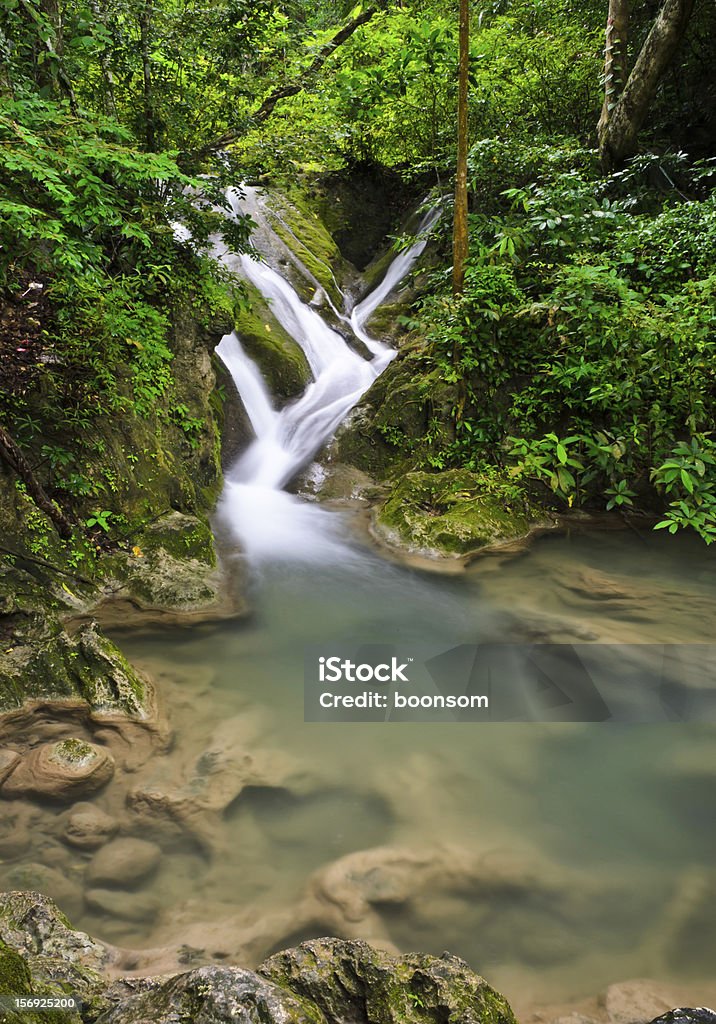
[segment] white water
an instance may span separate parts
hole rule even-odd
[[[427,234],[440,215],[436,207],[425,216],[419,228],[420,240],[393,260],[382,282],[345,317],[346,328],[373,353],[369,361],[352,348],[340,334],[327,325],[315,310],[301,300],[290,284],[267,265],[247,255],[224,258],[228,266],[251,282],[269,302],[274,316],[305,353],[313,378],[301,397],[277,411],[255,364],[245,353],[235,332],[224,337],[216,351],[229,370],[243,401],[256,438],[228,474],[218,513],[252,562],[277,561],[335,561],[353,558],[334,516],[285,492],[283,488],[304,468],[395,355],[394,349],[368,335],[364,326],[372,314],[404,278],[426,246]]]

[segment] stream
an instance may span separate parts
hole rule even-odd
[[[365,330],[369,316],[407,274],[425,244],[425,237],[396,258],[381,286],[342,317],[343,327],[368,349],[370,360],[345,340],[270,267],[247,256],[226,260],[269,298],[275,317],[305,351],[314,379],[300,398],[278,410],[236,334],[225,336],[217,350],[237,385],[256,437],[229,470],[216,518],[226,557],[248,563],[250,616],[201,626],[114,630],[113,637],[130,659],[155,681],[176,739],[169,750],[95,798],[95,804],[122,820],[123,831],[153,838],[163,849],[158,872],[139,891],[157,903],[144,917],[84,908],[72,921],[97,936],[130,948],[156,950],[181,942],[198,961],[257,963],[270,952],[308,937],[332,933],[371,940],[390,949],[458,953],[520,1008],[584,997],[619,979],[649,977],[688,984],[693,1006],[707,999],[716,948],[716,813],[716,725],[639,716],[638,697],[629,723],[304,723],[304,648],[312,643],[433,644],[441,648],[487,641],[641,645],[645,658],[663,659],[665,645],[711,645],[716,617],[716,564],[696,538],[584,528],[540,538],[520,557],[487,556],[459,574],[442,575],[386,561],[363,539],[354,513],[325,508],[284,489],[309,463],[395,353]],[[125,808],[126,792],[192,789],[191,766],[208,763],[218,791],[185,828],[134,821]],[[54,868],[78,875],[54,838],[59,810],[41,807],[36,820]],[[244,771],[244,784],[224,793],[222,779]],[[438,213],[430,212],[421,227],[428,232]],[[42,842],[31,857],[42,860]]]

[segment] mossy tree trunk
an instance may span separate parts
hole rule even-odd
[[[696,0],[664,0],[659,12],[628,76],[624,82],[626,40],[628,24],[628,8],[626,0],[611,0],[607,35],[605,100],[597,130],[601,163],[604,169],[608,171],[623,164],[626,159],[637,152],[638,134],[645,120],[663,74],[671,62],[686,31]]]

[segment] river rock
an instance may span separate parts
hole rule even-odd
[[[73,846],[83,849],[95,849],[107,843],[118,830],[118,821],[90,803],[78,803],[69,810],[64,832],[64,838],[66,842]]]
[[[125,998],[126,984],[120,983],[113,988],[122,1001],[98,1019],[97,1024],[172,1024],[178,1021],[190,1021],[194,1024],[326,1024],[325,1019],[317,1007],[247,970],[227,967],[202,967],[162,982],[152,979],[140,985],[142,991],[130,998]],[[106,994],[113,1000],[113,989]]]
[[[609,986],[604,997],[604,1005],[611,1021],[615,1024],[647,1024],[654,1018],[669,1010],[669,1005],[662,996],[655,992],[653,982],[646,980],[631,980]]]
[[[650,1024],[716,1024],[716,1011],[706,1007],[698,1007],[686,1008],[680,1007],[674,1009],[659,1017],[654,1019]]]
[[[120,838],[109,843],[96,853],[87,868],[86,880],[90,885],[130,886],[142,880],[156,868],[161,856],[161,850],[156,844],[135,838]]]
[[[4,944],[20,955],[32,978],[32,989],[35,994],[52,994],[65,997],[69,991],[77,996],[87,1008],[92,1006],[97,1008],[91,1019],[100,1011],[99,1002],[106,983],[101,973],[115,958],[114,951],[81,932],[72,929],[51,898],[37,891],[32,892],[9,892],[0,894],[0,947]],[[47,1020],[61,1020],[50,1015]]]
[[[485,1022],[492,1024],[514,1024],[513,1014],[505,999],[470,969],[464,961],[447,953],[438,958],[421,954],[394,957],[362,942],[326,938],[308,941],[295,948],[275,954],[259,966],[258,973],[316,1005],[329,1021],[369,1022],[373,1024],[422,1024],[426,1021]]]
[[[99,790],[112,778],[114,771],[114,759],[108,751],[91,743],[74,737],[32,749],[2,785],[2,795],[13,797],[37,796],[57,800],[67,800]]]
[[[79,916],[83,908],[83,899],[80,884],[71,879],[61,870],[36,862],[16,864],[2,874],[2,888],[9,890],[39,890],[51,896],[68,916]]]
[[[161,908],[159,902],[156,898],[143,893],[134,893],[109,889],[96,888],[88,890],[85,894],[85,901],[92,910],[99,911],[121,919],[137,923],[151,923],[155,921]]]

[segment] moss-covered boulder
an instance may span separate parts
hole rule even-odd
[[[36,564],[17,559],[17,564],[0,567],[0,713],[16,710],[27,703],[53,701],[85,704],[90,715],[96,718],[122,717],[144,722],[154,715],[154,694],[148,682],[132,668],[114,644],[101,634],[95,623],[89,622],[72,636],[62,627],[61,616],[72,611],[84,611],[93,591],[74,580],[54,573]]]
[[[349,1021],[353,1024],[425,1024],[430,1021],[442,1024],[515,1024],[514,1017],[506,1000],[470,969],[464,961],[447,953],[438,958],[421,954],[394,957],[363,942],[325,938],[306,942],[297,947],[272,956],[259,968],[258,973],[318,1007],[330,1022]]]
[[[138,993],[126,999],[126,988],[121,984],[108,992],[109,999],[118,998],[118,1004],[98,1018],[97,1024],[166,1024],[184,1021],[194,1024],[327,1024],[320,1010],[309,1002],[247,970],[233,967],[208,967],[200,968],[167,980],[151,979],[141,985]]]
[[[235,327],[245,351],[258,365],[272,395],[279,400],[286,400],[300,395],[311,379],[311,372],[304,352],[284,329],[273,314],[267,301],[254,286],[247,284],[249,307],[237,316]]]
[[[39,1024],[51,1020],[60,1024],[77,1024],[84,1019],[94,1019],[103,1006],[101,996],[107,984],[100,973],[110,960],[110,951],[83,933],[72,930],[67,920],[49,898],[37,892],[0,892],[0,994],[32,995],[60,998],[74,996],[80,1005],[77,1012],[60,1010],[52,1013],[24,1013],[3,1018],[18,1024]]]
[[[435,443],[442,444],[450,440],[450,411],[456,400],[454,386],[443,381],[435,369],[428,366],[422,352],[417,349],[397,357],[376,380],[338,431],[332,447],[332,454],[336,460],[356,467],[380,481],[400,476],[413,465],[417,447],[426,452],[425,436],[432,430]]]
[[[451,470],[440,473],[409,472],[398,482],[388,499],[376,512],[375,529],[379,536],[390,544],[423,554],[459,556],[500,541],[513,540],[529,532],[530,522],[524,507],[509,503],[505,497],[488,491],[477,474],[459,470]]]

